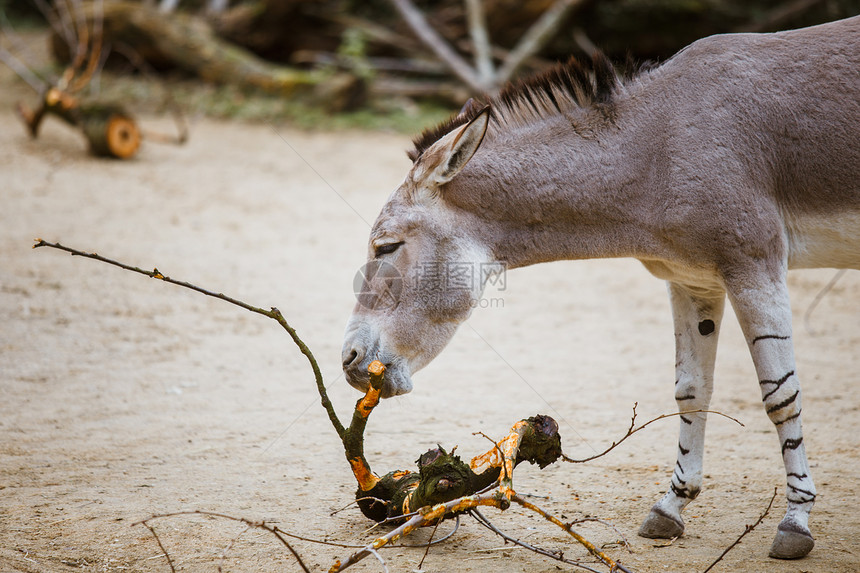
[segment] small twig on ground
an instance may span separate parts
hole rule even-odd
[[[421,571],[423,564],[429,553],[430,548],[432,544],[433,537],[434,537],[442,520],[438,520],[434,526],[430,536],[430,540],[428,542],[424,553],[419,563],[417,568]]]
[[[765,510],[752,525],[746,525],[744,531],[731,545],[727,547],[717,559],[702,572],[707,573],[724,558],[727,553],[740,543],[744,536],[745,536],[754,530],[764,519],[768,514],[777,495],[778,490],[775,486],[773,494]]]
[[[251,527],[250,525],[246,525],[242,532],[233,538],[230,543],[221,554],[217,568],[218,573],[223,573],[223,565],[227,557],[227,554],[231,551],[233,547],[238,541]]]
[[[527,501],[519,495],[515,494],[511,496],[511,501],[516,503],[539,514],[547,520],[563,529],[585,548],[595,557],[605,564],[610,567],[610,571],[621,571],[627,573],[632,573],[619,562],[612,560],[589,541],[574,530],[571,525],[563,522],[556,517],[548,513],[541,508]]]
[[[156,541],[163,554],[167,561],[169,566],[172,573],[177,573],[173,562],[168,552],[162,543],[154,528],[145,521],[139,523],[144,525],[150,532]]]
[[[632,553],[632,549],[625,535],[614,525],[608,521],[597,518],[580,518],[569,523],[571,526],[588,522],[595,522],[610,528],[620,537],[624,547],[627,551]]]
[[[504,540],[546,557],[596,573],[600,572],[586,565],[564,557],[563,552],[548,550],[528,543],[508,535],[500,530],[476,508],[469,511],[470,515],[474,517],[478,523],[502,538]]]
[[[811,323],[810,321],[812,313],[818,305],[846,272],[848,269],[839,269],[831,279],[817,294],[806,310],[803,317],[803,322],[805,330],[811,335],[815,335],[815,333],[811,327]]]
[[[132,524],[132,526],[143,525],[148,528],[156,539],[170,565],[172,573],[175,573],[175,568],[171,559],[149,522],[153,520],[184,515],[197,515],[213,517],[239,522],[247,526],[264,530],[272,534],[289,550],[305,573],[311,573],[300,556],[287,540],[282,537],[281,533],[285,533],[276,527],[266,524],[265,521],[253,521],[248,519],[215,512],[195,510],[196,511],[183,511],[164,514],[158,514]]]
[[[634,403],[630,425],[625,435],[613,443],[603,451],[592,456],[582,459],[574,459],[562,454],[562,459],[567,462],[574,463],[582,463],[590,461],[605,455],[614,449],[631,436],[653,423],[663,419],[671,417],[697,413],[709,413],[719,415],[735,422],[744,428],[744,424],[735,418],[721,412],[701,409],[678,412],[660,415],[635,428],[636,412],[637,403]]]

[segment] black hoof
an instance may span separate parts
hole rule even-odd
[[[666,539],[670,539],[678,537],[682,535],[685,527],[683,521],[677,519],[670,515],[661,508],[654,506],[643,522],[638,532],[639,536],[647,538]]]

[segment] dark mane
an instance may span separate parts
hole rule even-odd
[[[594,105],[606,105],[611,103],[613,94],[620,82],[611,61],[602,52],[596,52],[588,63],[572,56],[566,63],[560,63],[545,72],[505,86],[497,96],[489,99],[493,119],[496,124],[518,123],[543,117],[548,113],[561,112],[573,106],[584,108]],[[413,140],[414,148],[407,153],[411,160],[415,161],[434,143],[455,129],[468,123],[483,109],[484,105],[474,105],[471,99],[461,112],[435,127],[424,131]]]

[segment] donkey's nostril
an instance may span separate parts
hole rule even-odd
[[[343,357],[343,367],[348,368],[356,359],[358,355],[357,351],[353,349],[348,356]]]

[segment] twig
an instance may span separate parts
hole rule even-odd
[[[611,559],[590,542],[577,532],[573,530],[572,526],[563,522],[556,517],[548,513],[541,508],[527,501],[517,494],[513,494],[510,499],[525,508],[530,509],[561,528],[587,549],[591,554],[609,567],[611,571],[621,571],[627,573],[632,573],[625,567],[618,562]]]
[[[415,548],[428,547],[442,543],[454,535],[458,531],[460,524],[460,515],[454,515],[455,522],[454,526],[450,532],[442,537],[435,540],[431,538],[427,543],[413,544],[405,544],[391,545],[391,547],[400,547]],[[440,520],[436,525],[442,524]],[[434,532],[435,534],[435,527]]]
[[[670,417],[696,413],[709,413],[719,415],[729,419],[744,427],[744,424],[735,418],[721,412],[701,409],[678,412],[660,415],[637,427],[635,427],[637,401],[634,405],[630,425],[625,435],[613,443],[603,451],[592,456],[582,459],[573,459],[563,454],[561,458],[565,461],[573,463],[582,463],[590,461],[605,455],[622,443],[629,437],[655,422]]]
[[[632,549],[626,537],[614,524],[599,518],[582,518],[570,522],[571,526],[582,523],[589,522],[595,522],[610,528],[620,537],[625,549],[632,553]]]
[[[122,263],[99,255],[95,253],[88,253],[56,243],[51,243],[37,238],[33,248],[48,247],[68,252],[74,256],[79,256],[103,262],[120,268],[192,290],[211,297],[216,298],[277,321],[288,333],[301,352],[308,360],[312,368],[322,404],[328,414],[330,420],[339,436],[343,438],[346,431],[336,414],[332,404],[327,396],[321,372],[316,360],[308,347],[299,337],[295,330],[287,322],[279,310],[275,306],[268,310],[253,306],[234,298],[199,287],[187,282],[175,280],[159,272],[157,268],[149,271]]]
[[[145,521],[139,523],[143,525],[148,529],[155,539],[164,556],[167,560],[169,566],[172,573],[177,573],[172,559],[162,543],[154,528]]]
[[[509,501],[498,491],[462,497],[424,510],[411,518],[403,524],[385,535],[377,538],[371,543],[351,555],[342,563],[338,560],[331,568],[329,573],[337,573],[355,564],[382,547],[407,535],[416,529],[442,518],[449,513],[461,512],[483,505],[496,507],[503,510],[509,507]]]
[[[539,554],[567,564],[582,568],[593,573],[600,573],[600,572],[588,566],[565,557],[561,551],[553,551],[532,545],[528,543],[512,537],[500,530],[477,509],[472,509],[469,513],[475,518],[478,523],[498,535],[504,540]]]
[[[421,570],[424,562],[429,553],[429,551],[432,545],[432,540],[435,535],[442,520],[438,520],[434,526],[430,536],[430,539],[426,545],[425,551],[419,563],[417,569]]]
[[[281,533],[286,533],[273,526],[270,526],[263,521],[253,521],[248,519],[215,512],[196,510],[191,511],[182,511],[163,514],[157,514],[143,520],[133,523],[132,526],[143,525],[152,532],[170,564],[172,573],[176,573],[172,561],[154,531],[148,522],[156,519],[160,519],[184,515],[197,515],[221,518],[242,523],[250,527],[262,529],[271,533],[289,550],[305,573],[311,573],[300,556],[290,544],[287,540],[282,537]]]
[[[809,306],[804,314],[803,321],[805,330],[811,335],[815,334],[810,325],[810,319],[813,311],[846,272],[848,269],[839,269],[831,279],[817,294]]]
[[[365,497],[360,497],[353,500],[351,502],[340,508],[330,512],[329,516],[332,517],[345,510],[350,508],[355,505],[359,502],[364,501],[373,501],[387,506],[390,502],[389,500],[385,500],[371,496],[363,496]]]
[[[47,87],[47,83],[36,75],[27,65],[20,60],[12,53],[2,46],[0,46],[0,61],[2,61],[34,90],[38,93],[43,92]]]
[[[231,551],[233,547],[238,541],[251,527],[250,525],[246,525],[243,531],[233,538],[228,546],[222,553],[220,557],[218,566],[217,567],[218,573],[223,573],[222,566],[226,559],[227,553]]]
[[[742,538],[754,530],[763,520],[768,514],[777,495],[778,488],[774,487],[774,492],[766,508],[756,521],[756,522],[751,525],[746,525],[743,533],[728,547],[724,550],[720,556],[703,571],[703,573],[707,573],[718,563],[722,560],[725,555],[741,542]]]

